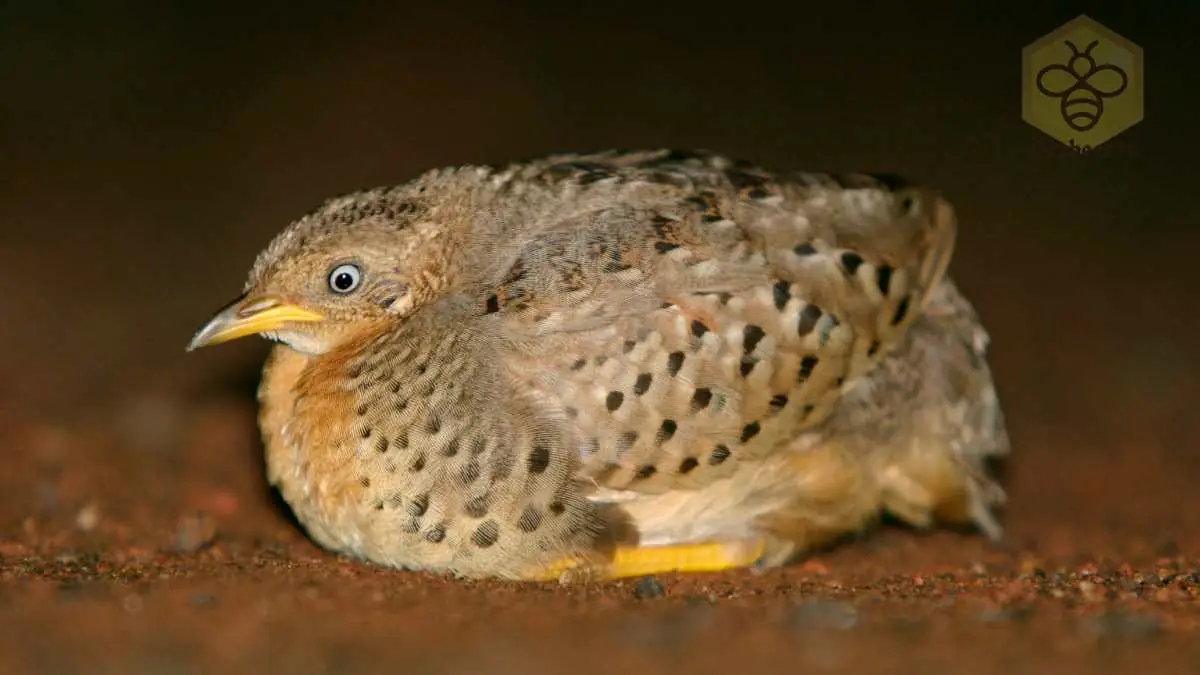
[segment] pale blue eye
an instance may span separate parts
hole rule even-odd
[[[334,268],[330,273],[328,279],[330,288],[336,293],[345,294],[352,292],[359,286],[361,279],[361,273],[358,267],[352,264],[343,264]]]

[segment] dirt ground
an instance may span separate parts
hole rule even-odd
[[[175,2],[133,15],[31,4],[0,20],[0,127],[6,130],[0,172],[0,673],[319,673],[806,672],[1098,674],[1200,672],[1200,435],[1195,253],[1200,247],[1193,175],[1173,167],[1194,165],[1193,105],[1164,98],[1198,90],[1165,64],[1191,62],[1193,37],[1167,28],[1189,22],[1135,10],[1096,17],[1141,43],[1155,60],[1145,122],[1080,158],[1019,119],[1020,47],[1075,15],[1057,9],[1001,16],[967,2],[924,13],[894,6],[779,15],[625,12],[616,5],[536,15],[450,4],[424,10],[353,5],[337,16],[327,3],[293,3],[286,12],[249,9],[236,22]],[[1002,467],[1010,498],[1004,543],[991,546],[973,532],[916,532],[891,524],[781,570],[653,578],[581,587],[463,582],[340,559],[312,545],[265,484],[252,394],[264,348],[255,340],[184,355],[190,332],[237,292],[254,255],[287,221],[338,192],[405,179],[435,165],[502,161],[563,148],[707,147],[775,166],[896,170],[942,187],[959,208],[963,231],[951,271],[992,332],[991,359],[1013,439],[1013,458]]]

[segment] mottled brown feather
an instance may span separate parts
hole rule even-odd
[[[984,356],[985,336],[973,311],[945,276],[957,234],[953,210],[936,191],[884,176],[773,172],[708,153],[642,151],[553,156],[500,168],[476,167],[433,171],[409,184],[341,196],[296,222],[259,255],[246,289],[302,298],[330,320],[274,336],[295,347],[278,346],[263,376],[261,417],[270,475],[318,543],[386,564],[486,576],[527,577],[548,561],[567,556],[603,556],[611,545],[770,538],[770,563],[866,525],[885,507],[919,523],[935,516],[971,520],[996,533],[989,509],[1001,493],[982,473],[982,459],[1008,449]],[[367,269],[365,287],[353,298],[326,297],[319,288],[331,263],[353,258]]]

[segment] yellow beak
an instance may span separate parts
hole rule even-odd
[[[317,313],[293,304],[284,303],[280,298],[269,295],[242,297],[220,311],[196,333],[187,347],[187,351],[225,342],[250,335],[279,330],[290,323],[322,321],[324,317]]]

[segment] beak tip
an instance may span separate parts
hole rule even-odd
[[[208,323],[198,330],[186,346],[185,352],[191,352],[200,348],[218,344],[253,334],[261,334],[267,331],[275,331],[290,322],[312,322],[319,321],[323,318],[320,314],[296,305],[285,304],[273,296],[260,296],[256,298],[242,298],[228,305],[214,316]]]
[[[186,345],[185,352],[192,352],[202,347],[206,346],[207,343],[204,331],[200,331],[193,336]]]

